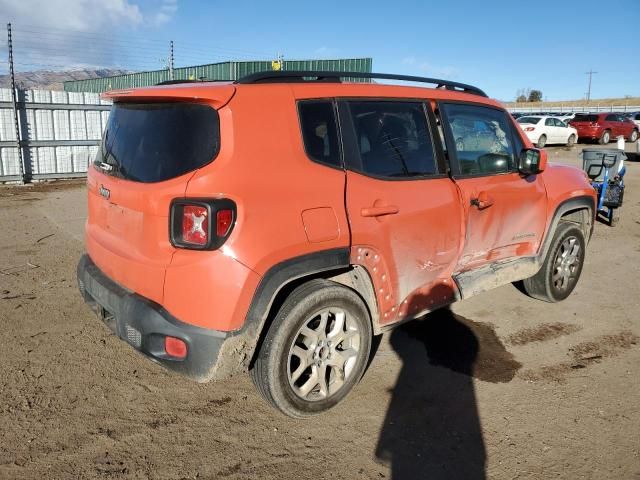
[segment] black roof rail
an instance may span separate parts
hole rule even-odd
[[[178,84],[193,83],[214,82],[229,82],[232,80],[212,80],[202,77],[197,79],[184,79],[168,80],[160,82],[153,86],[171,85]]]
[[[358,72],[332,71],[266,71],[247,75],[235,81],[235,84],[275,83],[314,82],[339,83],[342,78],[384,79],[434,84],[438,88],[442,88],[450,90],[455,90],[482,96],[487,97],[486,93],[479,88],[466,84],[440,79],[407,75],[403,75],[379,73]]]

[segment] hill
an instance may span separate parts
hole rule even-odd
[[[16,73],[16,83],[20,88],[27,89],[63,90],[63,82],[70,80],[80,80],[92,78],[99,78],[130,73],[128,70],[116,69],[80,69],[82,70],[59,71],[40,70],[29,72],[24,72]],[[0,87],[10,88],[10,79],[9,75],[0,75]]]

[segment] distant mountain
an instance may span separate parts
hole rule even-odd
[[[94,78],[100,78],[131,73],[131,71],[119,69],[81,69],[83,70],[60,71],[36,70],[38,71],[16,73],[16,83],[20,88],[27,89],[63,90],[63,82],[70,80],[80,80]],[[10,79],[9,75],[0,75],[0,87],[10,88]]]

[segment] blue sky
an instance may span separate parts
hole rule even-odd
[[[100,8],[108,8],[99,25],[82,25],[80,19],[68,27],[73,38],[83,38],[81,33],[73,37],[74,29],[89,36],[102,33],[117,46],[108,61],[132,68],[150,68],[159,64],[166,41],[175,40],[176,66],[234,59],[265,59],[280,53],[287,59],[372,56],[375,71],[442,77],[478,85],[494,97],[511,101],[519,88],[540,88],[548,100],[576,99],[584,97],[587,87],[586,71],[592,69],[598,72],[593,78],[592,98],[632,95],[640,97],[640,0],[580,1],[555,0],[503,1],[460,0],[375,2],[371,1],[282,1],[260,2],[244,0],[227,1],[181,0],[100,0]],[[47,30],[46,18],[20,18],[15,21],[18,34],[23,23],[37,32]],[[0,17],[16,15],[15,1],[0,0]],[[52,0],[48,3],[69,4],[68,13],[76,0]],[[65,28],[59,20],[55,28]],[[22,0],[23,5],[37,0]]]

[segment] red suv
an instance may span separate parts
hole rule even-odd
[[[114,102],[99,152],[88,174],[88,217],[85,234],[87,254],[80,259],[77,274],[81,293],[103,321],[121,338],[156,362],[201,382],[248,370],[262,395],[282,412],[299,418],[319,413],[338,403],[362,377],[371,353],[372,337],[450,303],[511,282],[522,281],[529,295],[552,303],[566,298],[578,282],[594,221],[595,194],[584,173],[574,167],[547,165],[546,152],[535,149],[502,106],[473,86],[427,78],[343,72],[270,72],[251,75],[234,83],[193,82],[111,92],[105,96]],[[342,78],[413,80],[440,86],[436,88],[344,82]]]
[[[579,138],[591,140],[598,140],[600,144],[607,144],[618,136],[622,136],[630,142],[636,142],[638,138],[638,126],[630,119],[618,113],[598,113],[594,114],[576,114],[574,118],[568,124],[577,130]]]

